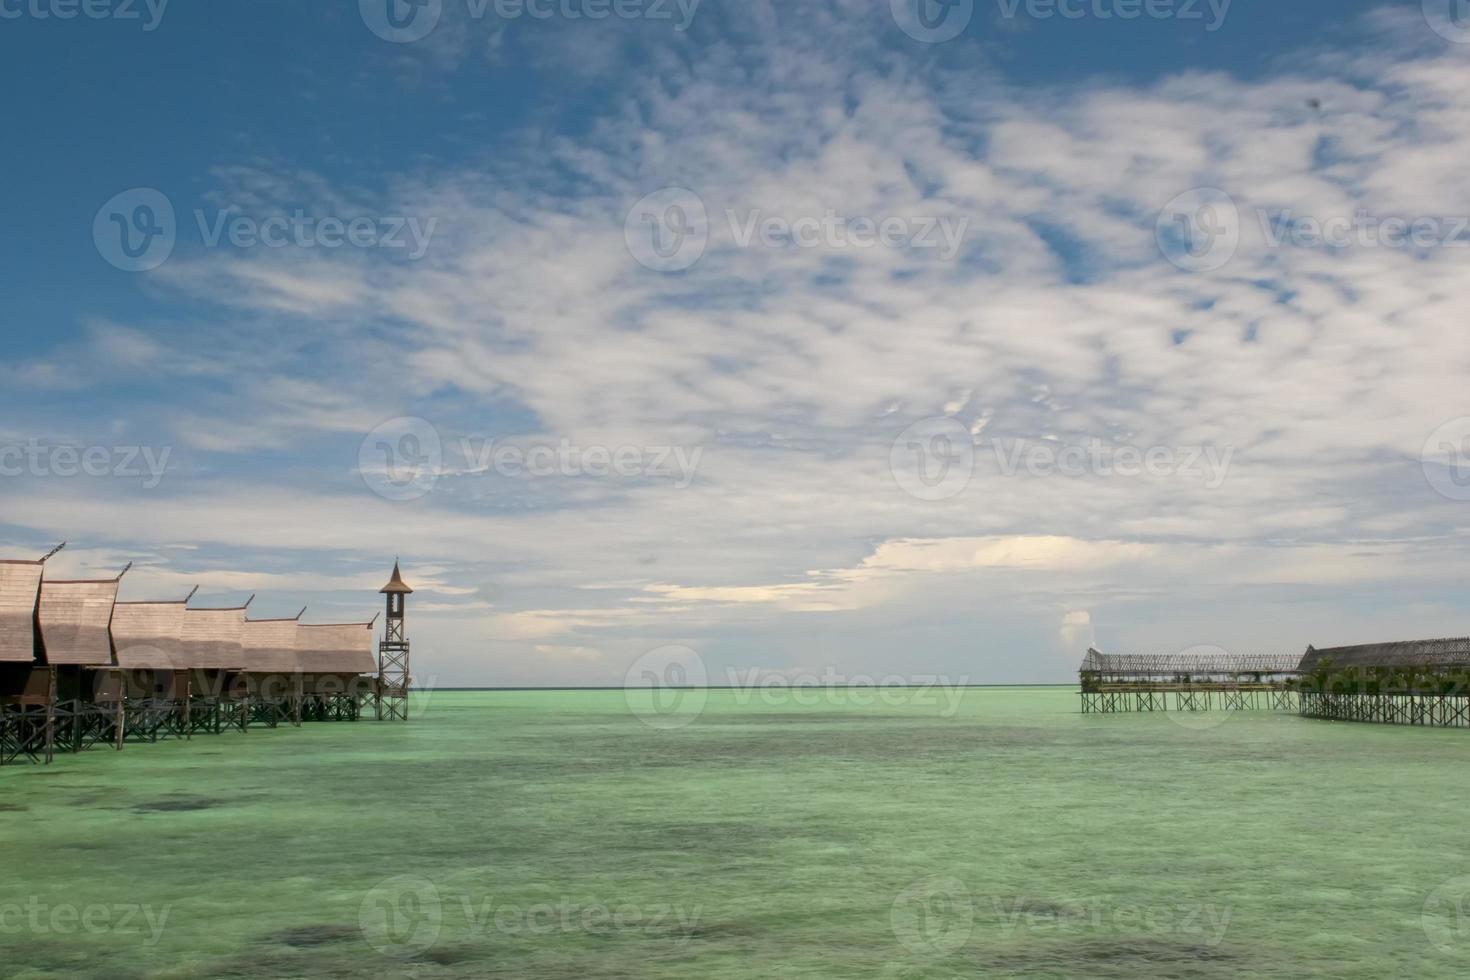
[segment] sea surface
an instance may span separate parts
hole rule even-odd
[[[129,977],[726,978],[1467,978],[1470,966],[1470,733],[1313,721],[1282,714],[1081,716],[1075,690],[1015,688],[937,692],[708,691],[673,716],[631,709],[621,692],[436,692],[411,724],[318,724],[62,756],[54,766],[0,768],[0,977]]]

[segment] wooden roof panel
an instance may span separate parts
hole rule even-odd
[[[1470,638],[1448,638],[1427,640],[1390,642],[1318,649],[1309,647],[1301,662],[1301,667],[1305,671],[1321,667],[1337,668],[1360,667],[1470,667]]]
[[[241,607],[230,609],[186,609],[181,630],[182,667],[209,669],[241,669],[244,664],[242,640],[246,611]]]
[[[295,619],[281,620],[246,621],[243,628],[242,639],[245,669],[252,673],[296,673],[299,669],[297,646],[298,623]]]
[[[64,581],[42,580],[38,612],[43,650],[47,663],[54,665],[106,666],[114,664],[109,628],[118,589],[118,579],[101,581]]]
[[[123,668],[169,670],[184,667],[182,636],[186,605],[182,602],[136,602],[115,604],[111,629],[118,665]]]
[[[31,663],[35,658],[35,638],[34,623],[43,567],[39,562],[7,562],[0,562],[0,662]]]
[[[374,650],[374,634],[371,624],[351,624],[313,625],[301,624],[298,629],[297,647],[301,670],[306,673],[377,674],[377,660]]]

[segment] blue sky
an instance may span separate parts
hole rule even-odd
[[[420,591],[412,611],[420,675],[455,684],[616,683],[643,652],[675,644],[697,650],[718,682],[734,670],[1012,682],[1065,680],[1089,642],[1110,650],[1276,652],[1331,642],[1465,632],[1462,474],[1465,332],[1470,201],[1470,21],[1443,3],[1072,0],[738,2],[624,2],[630,16],[588,20],[586,0],[525,8],[456,0],[393,7],[401,23],[434,28],[413,42],[379,36],[389,3],[102,3],[70,20],[66,0],[0,0],[0,71],[10,92],[0,317],[11,369],[0,433],[0,546],[25,557],[67,537],[66,571],[101,571],[135,560],[124,597],[259,595],[257,614],[367,618],[395,553]],[[908,33],[916,2],[950,39],[928,43]],[[140,268],[118,248],[129,239],[151,244]],[[1408,244],[1381,225],[1398,219],[1423,235]],[[67,451],[92,449],[92,472],[77,474]]]

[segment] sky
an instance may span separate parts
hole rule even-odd
[[[256,593],[253,615],[365,622],[396,556],[414,588],[407,619],[419,682],[443,685],[617,685],[659,651],[691,651],[714,685],[757,676],[996,683],[1066,682],[1090,644],[1109,652],[1291,653],[1328,644],[1470,633],[1463,555],[1470,514],[1470,401],[1460,392],[1470,354],[1470,5],[1458,0],[484,0],[236,1],[0,0],[0,76],[7,90],[0,322],[8,369],[0,428],[0,556],[34,558],[67,539],[52,574],[110,576],[132,561],[120,597],[225,605]]]

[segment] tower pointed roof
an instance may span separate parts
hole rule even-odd
[[[414,590],[403,581],[397,560],[395,560],[392,576],[389,582],[380,590],[380,594],[412,594]]]

